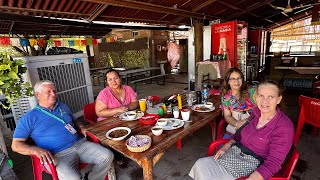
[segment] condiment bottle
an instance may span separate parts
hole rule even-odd
[[[182,107],[182,103],[180,94],[178,94],[177,99],[178,103],[178,107],[181,111]]]
[[[166,114],[167,110],[166,105],[164,103],[162,107],[164,111],[164,114]]]

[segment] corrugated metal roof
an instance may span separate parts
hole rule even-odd
[[[110,26],[98,26],[91,28],[93,25],[88,22],[94,21],[132,22],[138,22],[153,25],[163,25],[169,27],[181,25],[191,25],[191,19],[207,20],[209,21],[217,19],[224,21],[234,20],[236,19],[245,21],[254,26],[263,27],[270,27],[281,21],[291,18],[297,17],[306,16],[305,11],[297,14],[297,10],[302,10],[305,8],[300,8],[284,15],[281,10],[273,8],[268,4],[271,3],[275,6],[283,7],[287,7],[287,1],[265,0],[241,0],[237,1],[231,0],[0,0],[0,13],[2,13],[0,18],[2,25],[0,25],[0,32],[15,33],[17,24],[21,23],[19,27],[31,33],[37,31],[41,28],[47,27],[43,31],[48,31],[49,26],[45,24],[42,26],[23,27],[25,21],[33,17],[67,18],[71,19],[86,20],[88,23],[79,24],[70,26],[82,29],[83,35],[101,35],[100,32],[105,32],[107,28],[113,28]],[[290,1],[291,7],[303,6],[312,4],[313,0]],[[62,23],[60,29],[64,29],[59,33],[72,33],[65,26],[69,25],[66,23]],[[13,13],[15,18],[11,18],[8,23],[6,16],[10,16]],[[51,19],[47,19],[47,24],[52,24]],[[93,33],[98,28],[102,29],[97,33]],[[14,26],[8,29],[8,24],[13,25]],[[26,20],[19,16],[28,17]],[[55,30],[57,28],[49,27]],[[39,20],[35,20],[37,24]]]

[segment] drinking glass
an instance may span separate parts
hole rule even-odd
[[[179,109],[176,105],[173,109],[173,114],[174,118],[179,118],[179,113],[180,115]]]
[[[139,102],[140,110],[144,112],[146,111],[146,99],[139,99]]]
[[[193,100],[194,94],[191,92],[187,92],[189,93],[186,93],[187,103],[189,107],[190,105],[190,108],[193,104]]]
[[[153,97],[151,96],[147,96],[146,100],[147,102],[147,107],[148,109],[153,107]]]

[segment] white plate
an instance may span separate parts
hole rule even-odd
[[[164,128],[162,129],[167,130],[172,130],[177,129],[183,126],[184,124],[184,122],[179,119],[173,118],[163,118],[165,119],[169,120],[168,121],[167,125],[162,127]],[[157,124],[158,126],[158,123]]]
[[[131,129],[127,127],[115,127],[117,128],[113,128],[108,131],[107,130],[106,136],[107,138],[113,140],[118,141],[122,140],[126,137],[131,133]],[[113,138],[109,136],[111,132],[115,131],[116,130],[120,130],[122,129],[127,131],[127,134],[123,136],[115,138]]]
[[[196,110],[196,107],[204,107],[204,104],[199,104],[192,106],[191,110],[192,109],[193,111],[200,112],[210,112],[214,110],[215,110],[215,106],[214,106],[211,108],[206,108],[206,110],[203,110],[199,109],[201,110]]]
[[[142,112],[138,112],[140,113],[137,113],[135,118],[131,120],[129,120],[127,116],[125,114],[127,113],[123,113],[119,116],[120,120],[129,121],[130,121],[137,120],[143,116],[144,116],[144,113]]]

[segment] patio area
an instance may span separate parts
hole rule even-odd
[[[182,139],[182,143],[183,147],[180,150],[173,146],[169,148],[155,166],[153,171],[154,179],[161,180],[186,180],[191,179],[188,175],[189,171],[194,163],[197,159],[206,156],[208,146],[211,141],[211,129],[209,124],[186,138]],[[299,144],[297,148],[300,154],[299,160],[292,177],[292,179],[301,180],[315,180],[320,179],[320,175],[318,173],[320,170],[320,141],[319,137],[313,138],[311,134],[311,129],[308,125],[304,127]],[[187,86],[187,74],[178,74],[174,75],[169,75],[165,85],[149,84],[139,83],[137,87],[138,98],[142,98],[151,95],[157,95],[161,97],[167,96],[174,93],[182,92]],[[10,155],[14,162],[14,170],[20,179],[25,180],[33,180],[31,160],[28,156],[23,156],[12,152],[9,146],[8,148]],[[294,92],[285,92],[285,94],[281,104],[281,108],[290,118],[296,127],[299,113],[298,98],[299,94],[295,94]],[[122,169],[115,164],[117,179],[122,180],[138,180],[143,179],[143,173],[141,168],[133,161],[129,161],[128,168]],[[11,145],[11,138],[12,132],[9,130],[4,131],[7,146]],[[98,94],[103,87],[101,86],[93,86],[94,97]],[[47,175],[44,175],[44,180],[48,180],[52,178]]]

